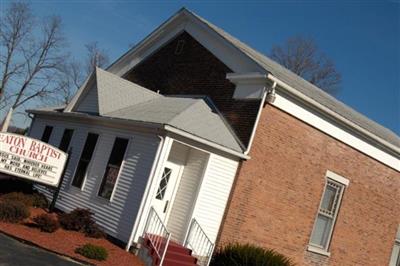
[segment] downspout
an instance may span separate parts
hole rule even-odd
[[[160,140],[157,150],[154,163],[153,163],[148,182],[145,189],[142,200],[134,225],[133,225],[129,239],[125,249],[127,250],[125,251],[129,251],[129,249],[133,240],[133,238],[137,231],[138,224],[140,219],[138,218],[143,215],[144,207],[147,198],[150,190],[151,185],[155,175],[155,171],[159,162],[160,157],[165,138],[163,136],[157,135],[157,136]]]
[[[273,84],[270,89],[263,89],[262,98],[255,122],[253,128],[249,142],[247,148],[244,152],[245,156],[246,154],[247,156],[250,151],[254,137],[255,137],[255,133],[258,126],[259,120],[261,116],[262,111],[266,101],[268,97],[268,101],[270,102],[273,102],[275,98],[275,89],[277,84],[278,83],[274,81]]]

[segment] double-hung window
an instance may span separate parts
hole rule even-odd
[[[400,266],[400,226],[399,226],[396,237],[390,261],[389,266]]]
[[[51,126],[46,126],[44,130],[42,135],[41,140],[42,141],[46,143],[48,143],[52,133],[53,129],[53,127]]]
[[[119,174],[121,165],[126,151],[129,140],[121,138],[116,138],[110,155],[102,181],[98,195],[106,199],[111,199],[112,194]]]
[[[308,250],[318,252],[324,254],[329,255],[328,250],[331,237],[332,237],[334,225],[336,220],[341,202],[342,197],[345,187],[348,183],[348,180],[333,173],[328,171],[323,195],[320,204],[312,233]]]
[[[90,133],[89,133],[82,151],[80,159],[78,163],[72,183],[73,186],[80,188],[82,188],[83,182],[85,177],[87,173],[88,167],[94,152],[95,148],[98,138],[98,134]]]

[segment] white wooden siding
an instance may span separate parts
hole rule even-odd
[[[132,132],[113,130],[102,127],[89,126],[84,126],[77,124],[58,121],[46,121],[39,118],[35,118],[30,135],[36,138],[40,137],[46,124],[54,126],[53,132],[51,137],[49,143],[58,146],[65,128],[70,128],[75,130],[70,145],[73,149],[71,159],[66,171],[65,177],[56,207],[64,211],[70,211],[77,207],[84,208],[90,208],[95,214],[94,218],[99,225],[110,235],[122,241],[127,242],[129,238],[143,195],[149,176],[156,152],[158,146],[159,140],[155,135],[145,135]],[[125,156],[120,175],[113,198],[111,202],[97,196],[97,195],[109,156],[116,136],[128,138],[130,139],[129,145]],[[99,133],[99,138],[91,162],[88,169],[88,174],[84,183],[82,190],[71,186],[72,178],[74,172],[86,139],[88,132]],[[43,187],[39,186],[37,187],[51,199],[51,193]]]
[[[97,85],[92,85],[92,86],[87,93],[83,97],[83,99],[78,102],[78,104],[74,109],[79,112],[96,113],[100,112],[99,111],[99,107],[98,100],[99,102],[98,95]]]
[[[174,199],[167,225],[168,230],[172,233],[172,239],[182,243],[189,225],[193,207],[203,175],[208,158],[208,154],[194,149],[190,149],[177,192],[175,199]]]
[[[187,158],[189,151],[190,148],[189,147],[178,142],[173,142],[170,152],[168,156],[168,161],[174,163],[178,165],[185,165],[187,160]]]
[[[211,154],[207,166],[195,206],[193,216],[204,230],[213,243],[215,242],[220,228],[225,209],[236,173],[238,165],[238,162],[215,154]]]

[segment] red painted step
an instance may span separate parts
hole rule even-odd
[[[170,240],[163,264],[163,266],[174,266],[172,265],[181,266],[192,266],[197,264],[197,259],[191,255],[192,251],[189,249],[175,242],[171,241]],[[148,236],[146,236],[143,243],[148,249],[150,254],[153,258],[153,265],[158,266],[160,262],[160,260],[152,246]],[[161,243],[161,247],[166,244],[166,239],[162,237],[152,235],[154,236],[150,236],[153,240],[155,240],[159,243]]]
[[[182,262],[178,260],[164,260],[163,266],[192,266],[197,264],[192,263]]]
[[[171,251],[168,249],[166,253],[165,260],[172,260],[190,263],[193,265],[194,264],[196,264],[197,260],[196,258],[190,255],[186,255],[181,253],[182,252],[175,252]]]

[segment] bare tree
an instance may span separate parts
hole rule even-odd
[[[20,51],[19,49],[23,40],[28,38],[27,35],[31,30],[33,19],[32,13],[27,5],[20,3],[13,3],[6,12],[4,12],[5,15],[0,17],[0,45],[1,50],[0,57],[1,68],[0,95],[0,100],[4,94],[4,90],[12,76],[20,73],[20,71],[24,66],[24,64],[15,62],[16,54]]]
[[[99,67],[103,68],[107,66],[109,63],[109,57],[107,53],[104,49],[100,49],[97,42],[92,42],[85,45],[87,50],[87,60],[85,64],[86,70],[86,74],[89,75],[91,74],[95,67]]]
[[[271,53],[271,58],[301,77],[331,94],[335,94],[339,89],[341,82],[341,76],[336,69],[332,60],[330,59],[320,51],[315,43],[312,39],[311,39],[298,36],[296,37],[289,38],[285,44],[280,46],[277,45],[272,48]]]
[[[54,100],[65,87],[64,83],[59,81],[63,79],[63,72],[66,58],[64,38],[61,31],[61,22],[60,18],[55,16],[46,18],[40,23],[31,13],[29,5],[25,3],[12,2],[5,12],[6,15],[0,21],[0,39],[1,57],[0,66],[1,72],[0,81],[1,99],[0,106],[9,107],[11,111],[34,101],[35,100]]]

